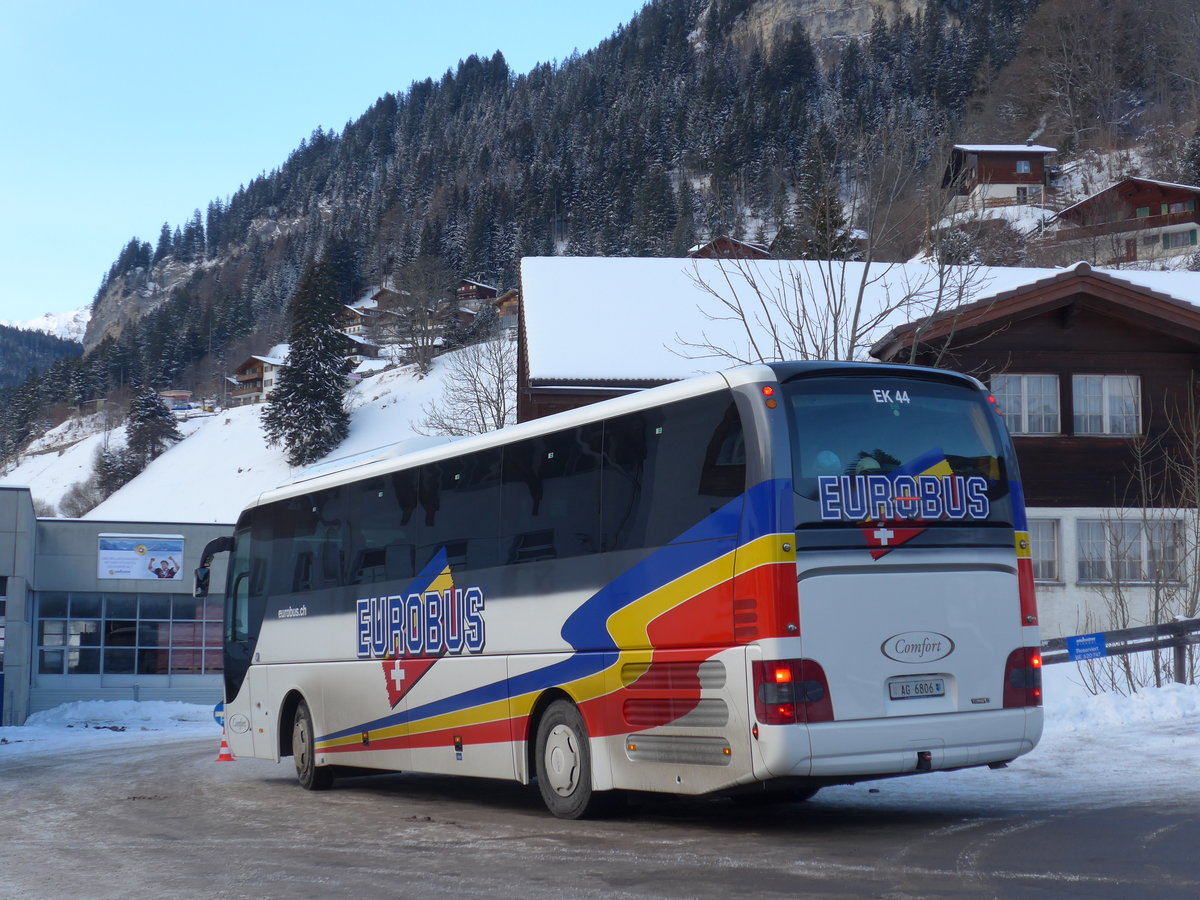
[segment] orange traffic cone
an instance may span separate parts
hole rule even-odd
[[[222,762],[231,762],[236,760],[232,754],[228,745],[226,737],[225,731],[223,728],[219,752],[219,755],[215,761]]]

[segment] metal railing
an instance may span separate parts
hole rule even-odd
[[[1178,683],[1187,683],[1187,659],[1189,647],[1200,643],[1200,617],[1155,625],[1090,634],[1048,639],[1041,643],[1043,664],[1075,662],[1156,650],[1172,650],[1173,680]]]

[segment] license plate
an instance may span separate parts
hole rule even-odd
[[[945,679],[938,677],[920,677],[916,678],[895,679],[888,682],[890,699],[897,700],[945,696]]]

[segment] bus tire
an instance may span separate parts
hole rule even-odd
[[[599,814],[611,798],[605,796],[608,792],[597,792],[592,789],[591,752],[585,723],[577,707],[567,699],[557,699],[548,706],[538,723],[535,747],[535,763],[539,791],[548,810],[559,819],[579,819]]]
[[[316,766],[314,745],[315,731],[311,714],[306,702],[302,698],[296,709],[293,721],[292,742],[293,757],[299,784],[308,791],[328,790],[333,785],[333,770],[329,766]]]

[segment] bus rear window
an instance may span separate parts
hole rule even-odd
[[[998,430],[998,418],[978,392],[965,385],[895,377],[882,372],[880,377],[801,379],[783,385],[792,439],[792,467],[801,526],[874,520],[938,522],[1011,522],[1006,444]]]

